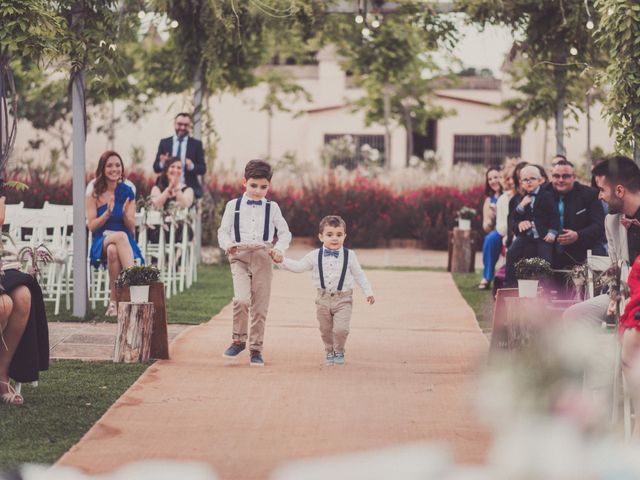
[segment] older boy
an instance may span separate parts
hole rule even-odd
[[[265,323],[269,304],[272,276],[272,259],[282,261],[284,251],[288,248],[291,238],[287,223],[283,217],[279,207],[275,202],[265,199],[271,184],[272,172],[271,166],[263,160],[251,160],[245,167],[243,182],[245,189],[244,195],[227,203],[218,233],[219,246],[228,254],[233,280],[234,291],[233,308],[233,342],[222,355],[227,358],[234,358],[246,348],[247,338],[249,342],[251,366],[265,366],[262,354]],[[249,309],[251,313],[250,335],[248,336],[248,325]],[[274,234],[277,229],[277,243],[273,246]]]
[[[312,270],[312,280],[317,289],[316,308],[321,336],[325,346],[325,364],[330,365],[345,365],[344,349],[349,330],[352,307],[352,291],[354,282],[358,283],[367,297],[367,302],[372,305],[375,301],[371,287],[359,263],[354,251],[342,247],[346,236],[346,224],[340,216],[330,215],[322,219],[319,226],[319,238],[323,245],[307,254],[299,261],[286,258],[283,261],[273,253],[274,261],[281,262],[284,269],[297,273]]]
[[[509,224],[515,236],[507,252],[506,261],[506,274],[505,283],[507,287],[515,287],[517,283],[515,272],[515,264],[521,259],[536,256],[544,259],[551,263],[553,252],[553,245],[560,229],[560,217],[558,207],[551,192],[540,187],[544,182],[537,166],[529,165],[521,170],[519,176],[520,184],[525,193],[514,196],[510,203]]]

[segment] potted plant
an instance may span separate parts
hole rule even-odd
[[[518,278],[519,297],[536,297],[539,280],[548,276],[552,273],[550,262],[538,257],[533,257],[522,259],[515,264],[516,277]]]
[[[149,285],[159,280],[160,272],[155,266],[135,265],[121,271],[116,281],[116,288],[130,287],[130,299],[132,303],[144,303],[148,302],[149,294]]]
[[[476,214],[476,210],[468,206],[464,206],[457,212],[458,222],[458,228],[461,230],[471,230],[471,221]]]

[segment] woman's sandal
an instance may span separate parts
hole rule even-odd
[[[7,385],[9,392],[0,395],[0,399],[1,403],[9,405],[23,405],[24,399],[21,394],[17,392],[13,386],[8,382],[1,382],[0,380],[0,384]]]
[[[105,316],[109,317],[113,317],[117,316],[117,303],[114,301],[110,301],[107,309],[105,313]]]

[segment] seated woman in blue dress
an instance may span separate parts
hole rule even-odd
[[[86,196],[86,210],[88,227],[93,234],[93,240],[89,254],[92,266],[97,267],[106,264],[109,272],[110,290],[110,300],[106,315],[114,317],[117,313],[115,298],[115,282],[121,270],[134,265],[134,259],[138,259],[144,263],[140,250],[135,241],[133,234],[135,226],[135,195],[130,187],[124,183],[124,167],[122,159],[119,154],[114,151],[106,151],[101,155],[96,171],[96,176],[93,191]]]

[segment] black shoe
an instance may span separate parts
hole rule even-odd
[[[233,358],[235,357],[246,348],[246,343],[244,342],[240,343],[236,343],[234,342],[224,351],[223,356],[223,357],[228,358]]]
[[[251,351],[250,364],[250,366],[262,367],[264,366],[264,362],[260,351]]]

